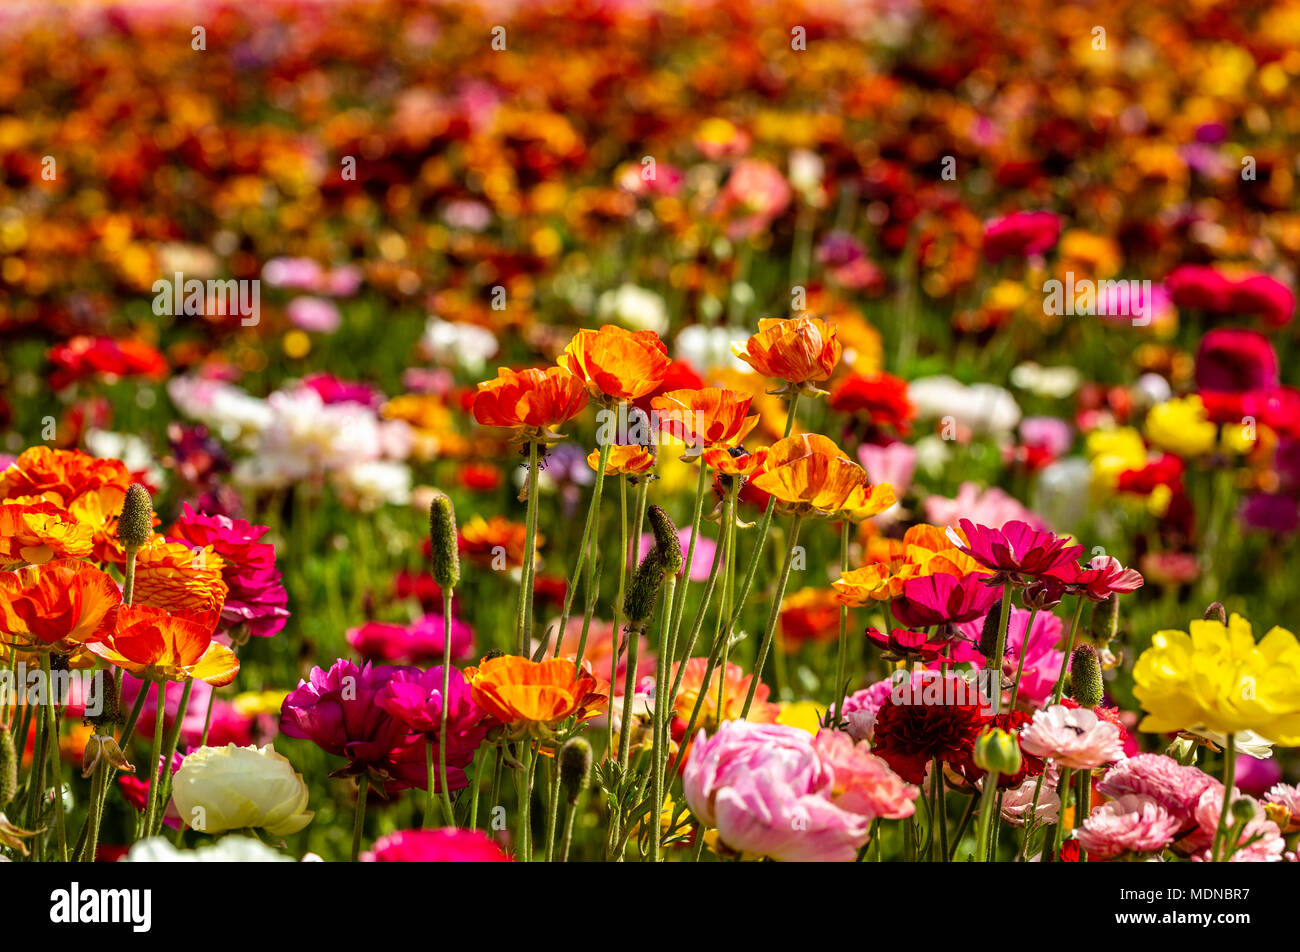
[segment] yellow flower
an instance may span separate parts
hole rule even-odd
[[[1201,399],[1196,394],[1185,397],[1172,399],[1152,408],[1146,419],[1145,429],[1147,438],[1153,445],[1183,457],[1196,457],[1209,452],[1215,448],[1217,437],[1217,426],[1207,418]]]
[[[1125,471],[1142,468],[1147,463],[1147,448],[1139,432],[1129,426],[1095,431],[1088,435],[1086,442],[1086,452],[1092,467],[1091,484],[1094,490],[1114,493],[1119,475]]]
[[[821,709],[814,701],[793,701],[780,703],[780,710],[775,723],[800,729],[815,736],[820,728]]]
[[[294,771],[291,762],[268,745],[240,747],[230,743],[225,747],[200,747],[186,757],[174,777],[173,798],[181,818],[191,829],[209,834],[247,827],[261,827],[276,836],[286,836],[299,831],[311,823],[314,813],[306,809],[309,791],[300,774]]]
[[[1226,735],[1251,730],[1281,746],[1300,746],[1300,644],[1293,633],[1275,626],[1256,644],[1250,623],[1234,613],[1227,626],[1216,620],[1191,621],[1188,632],[1168,630],[1155,633],[1151,646],[1138,659],[1134,668],[1135,696],[1148,713],[1139,729],[1156,733],[1185,730]]]

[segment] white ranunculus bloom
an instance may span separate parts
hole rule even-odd
[[[173,801],[183,822],[197,831],[212,834],[249,827],[263,828],[273,835],[286,836],[299,831],[309,824],[315,813],[307,810],[308,788],[289,760],[275,751],[271,745],[239,747],[232,743],[224,747],[200,747],[185,758],[173,779]]]
[[[293,862],[292,858],[251,837],[231,835],[192,850],[179,849],[162,836],[156,836],[137,841],[120,861],[140,863],[187,862]]]
[[[473,324],[445,321],[433,315],[428,319],[420,344],[420,352],[425,358],[446,366],[457,366],[469,373],[476,375],[482,372],[491,358],[495,357],[499,349],[497,338],[490,330]]]
[[[363,462],[336,472],[335,481],[342,495],[361,509],[369,511],[386,504],[395,505],[408,505],[412,491],[412,475],[408,466],[403,463],[383,460]]]

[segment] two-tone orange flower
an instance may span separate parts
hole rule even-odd
[[[714,387],[696,389],[682,389],[670,391],[652,398],[651,404],[661,431],[685,443],[692,456],[708,448],[736,446],[741,443],[759,421],[758,415],[747,416],[752,398],[749,394]]]
[[[17,650],[44,650],[71,655],[80,654],[86,645],[110,636],[116,624],[121,598],[119,588],[108,575],[91,565],[76,559],[67,559],[0,574],[0,641]]]
[[[76,520],[60,506],[37,497],[24,497],[19,500],[0,503],[0,568],[9,568],[20,565],[45,563],[53,559],[69,557],[78,558],[89,556],[94,549],[94,535],[91,527]]]
[[[623,400],[635,400],[658,389],[669,367],[666,344],[652,331],[632,332],[615,325],[605,325],[597,330],[584,329],[577,332],[557,361],[558,365],[571,373],[582,382],[593,399],[606,404]]]
[[[579,413],[588,403],[584,382],[560,366],[544,369],[529,369],[517,372],[501,367],[496,378],[479,383],[472,408],[476,421],[484,425],[516,430],[516,439],[528,442],[553,442],[563,438],[550,430],[563,424]]]
[[[751,452],[741,447],[717,447],[705,450],[703,462],[718,474],[730,477],[746,477],[754,474],[765,466],[770,452],[769,448],[763,447]]]
[[[557,658],[537,663],[525,657],[508,655],[484,660],[479,666],[466,668],[464,674],[470,686],[474,702],[483,710],[505,724],[529,730],[553,726],[571,716],[584,720],[599,713],[608,698],[598,692],[599,682],[584,666],[580,669],[570,659]]]
[[[842,604],[856,606],[897,597],[901,594],[904,583],[913,578],[940,573],[951,574],[960,577],[971,574],[988,574],[988,570],[953,545],[942,528],[920,523],[908,529],[902,540],[875,539],[867,544],[862,567],[845,572],[832,584]]]
[[[225,602],[229,589],[223,578],[224,561],[211,546],[192,548],[184,543],[168,541],[161,536],[155,535],[138,550],[135,573],[133,602],[171,611],[205,612],[213,609],[220,610]]]
[[[523,565],[527,539],[526,525],[512,521],[502,516],[494,516],[487,520],[476,514],[459,528],[458,546],[460,553],[481,564],[490,565],[504,556],[507,567],[518,567]],[[537,533],[534,546],[540,547],[545,539]]]
[[[656,462],[656,456],[648,448],[635,444],[616,444],[611,447],[606,468],[606,475],[641,475],[653,469]],[[589,454],[586,461],[593,470],[599,470],[600,451],[596,450]]]
[[[744,342],[732,344],[732,352],[761,375],[786,382],[796,389],[809,392],[821,393],[813,384],[828,379],[841,357],[842,348],[833,325],[811,316],[785,319],[767,319],[759,321],[759,331]]]
[[[855,463],[829,438],[815,433],[783,439],[772,446],[764,470],[752,479],[753,486],[769,495],[784,510],[798,515],[831,516],[837,515],[856,521],[878,514],[897,502],[890,484],[871,484],[865,471]]]
[[[181,681],[193,678],[217,687],[232,683],[239,670],[239,661],[232,649],[212,639],[220,616],[220,609],[204,612],[182,611],[170,612],[153,606],[133,604],[120,606],[115,630],[104,640],[88,645],[89,650],[102,659],[141,678]]]

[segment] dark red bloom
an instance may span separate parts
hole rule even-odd
[[[1180,483],[1185,467],[1183,460],[1174,454],[1164,453],[1158,460],[1148,463],[1140,469],[1122,471],[1118,478],[1117,487],[1119,491],[1147,495],[1160,486],[1172,487]]]
[[[998,775],[998,789],[1008,789],[1018,786],[1028,777],[1035,777],[1043,772],[1045,764],[1043,759],[1028,753],[1021,748],[1022,769],[1013,775]],[[994,728],[1008,731],[1016,736],[1018,745],[1021,732],[1033,719],[1030,713],[1019,710],[1011,710],[987,718],[982,727],[990,729]],[[985,771],[975,765],[972,757],[954,766],[966,780],[972,783],[985,777]]]
[[[936,758],[958,769],[971,758],[974,743],[984,726],[986,701],[975,686],[956,675],[933,672],[923,672],[892,691],[878,712],[874,729],[873,752],[884,759],[894,771],[910,783],[924,783],[926,767]]]
[[[1195,369],[1196,385],[1201,390],[1239,393],[1260,390],[1271,390],[1279,384],[1279,371],[1277,357],[1272,345],[1264,335],[1250,329],[1225,327],[1211,330],[1203,336],[1197,350]]]

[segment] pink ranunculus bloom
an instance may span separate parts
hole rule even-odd
[[[1266,818],[1262,806],[1255,799],[1235,791],[1231,803],[1241,800],[1249,801],[1255,808],[1254,817],[1242,828],[1229,862],[1281,862],[1286,848],[1286,842],[1276,823]],[[1183,849],[1191,851],[1193,861],[1208,861],[1211,857],[1214,835],[1218,825],[1223,805],[1224,786],[1216,782],[1201,794],[1193,810],[1197,829],[1180,844]],[[1220,859],[1226,853],[1229,837],[1225,836]],[[1229,811],[1229,825],[1233,821]]]
[[[725,217],[730,219],[727,229],[728,237],[735,240],[754,236],[768,227],[788,206],[794,192],[783,175],[774,165],[763,160],[743,159],[734,166],[718,197],[718,210]]]
[[[341,317],[338,307],[332,301],[314,296],[305,295],[294,298],[287,306],[286,313],[291,324],[304,331],[326,334],[334,334],[341,326]]]
[[[914,476],[916,465],[916,449],[910,445],[899,440],[888,445],[863,444],[858,451],[858,459],[873,484],[887,483],[893,486],[895,495],[900,498],[904,496],[910,487]]]
[[[360,856],[361,862],[459,862],[463,863],[512,862],[511,857],[482,831],[453,828],[404,830],[388,834],[377,839],[370,850]]]
[[[470,689],[461,672],[453,667],[448,673],[447,722],[446,737],[442,735],[442,719],[444,700],[442,689],[444,670],[441,665],[424,671],[412,668],[399,669],[378,692],[375,703],[413,731],[422,734],[427,742],[432,742],[445,749],[449,789],[461,789],[469,784],[463,770],[472,762],[475,753],[485,737],[493,720],[473,702]]]
[[[888,698],[895,685],[891,678],[885,678],[846,697],[840,712],[847,723],[846,732],[856,741],[871,741],[873,733],[876,715]]]
[[[1277,356],[1272,344],[1265,336],[1257,331],[1243,328],[1224,327],[1211,329],[1202,337],[1197,349],[1195,371],[1196,386],[1199,390],[1230,393],[1242,393],[1259,390],[1271,390],[1279,385],[1279,369]]]
[[[718,830],[722,843],[732,850],[787,861],[851,861],[869,836],[870,819],[833,803],[834,770],[819,756],[808,733],[795,727],[735,720],[722,722],[712,738],[699,731],[683,772],[685,799],[699,821]]]
[[[269,528],[250,524],[245,520],[197,512],[185,504],[180,518],[172,530],[172,536],[192,546],[211,546],[223,562],[222,577],[229,589],[221,614],[223,628],[230,629],[242,624],[253,637],[269,637],[282,630],[289,616],[288,597],[277,568],[274,545],[260,541]]]
[[[1268,803],[1277,805],[1286,808],[1290,816],[1289,822],[1283,833],[1290,833],[1300,830],[1300,786],[1281,783],[1276,783],[1264,794],[1264,800]]]
[[[1258,315],[1271,327],[1282,327],[1291,321],[1295,308],[1295,296],[1291,289],[1278,280],[1264,274],[1252,274],[1236,281],[1233,286],[1231,297],[1233,310],[1241,314]]]
[[[1282,769],[1275,757],[1259,758],[1242,753],[1237,755],[1234,770],[1234,785],[1242,791],[1252,796],[1260,797],[1265,795],[1269,789],[1282,780]]]
[[[1065,660],[1065,653],[1055,649],[1064,628],[1061,619],[1051,612],[1040,611],[1034,621],[1032,630],[1026,631],[1031,612],[1013,606],[1010,611],[1005,653],[1002,670],[1006,677],[1014,678],[1017,670],[1021,670],[1021,676],[1018,699],[1036,707],[1045,703],[1051,696]],[[978,644],[984,622],[982,617],[957,626],[959,634]],[[1025,659],[1022,671],[1019,659],[1023,653]],[[998,611],[996,606],[990,610]]]
[[[885,761],[870,752],[870,744],[855,741],[842,731],[823,730],[814,738],[813,746],[823,761],[831,767],[834,775],[832,801],[840,807],[869,818],[901,819],[914,814],[916,800],[920,792],[916,786],[907,783],[893,771]]]
[[[1018,584],[1050,573],[1059,566],[1076,561],[1085,548],[1081,545],[1071,545],[1068,540],[1048,531],[1038,530],[1023,521],[1012,521],[997,529],[962,518],[959,523],[966,542],[950,528],[947,535],[954,545],[1000,577]]]
[[[1054,459],[1064,455],[1073,443],[1074,433],[1069,423],[1059,418],[1047,416],[1024,417],[1019,426],[1020,439],[1027,446],[1042,449]]]
[[[1061,582],[1066,586],[1068,594],[1083,596],[1094,602],[1104,601],[1111,593],[1128,594],[1143,586],[1145,580],[1138,570],[1124,567],[1115,557],[1101,555],[1095,557],[1082,567],[1073,561],[1064,563],[1049,572],[1048,576]]]
[[[1028,820],[1032,808],[1034,821],[1038,824],[1049,824],[1057,822],[1060,810],[1060,799],[1055,790],[1059,779],[1059,770],[1055,764],[1048,764],[1041,781],[1039,777],[1028,777],[1017,786],[1004,791],[1001,801],[1001,817],[1013,826],[1023,826]],[[1037,791],[1037,805],[1034,809],[1034,799]]]
[[[1218,782],[1195,766],[1183,766],[1172,758],[1162,754],[1146,753],[1121,760],[1108,770],[1097,785],[1098,791],[1114,800],[1129,794],[1139,794],[1156,800],[1173,815],[1181,819],[1184,826],[1192,826],[1194,809],[1202,793]]]
[[[1061,766],[1079,769],[1090,769],[1124,758],[1124,751],[1119,727],[1099,717],[1094,711],[1084,708],[1071,708],[1058,704],[1035,713],[1031,722],[1020,732],[1021,749],[1037,756],[1056,760]]]
[[[997,487],[991,487],[982,490],[975,482],[967,481],[960,484],[956,497],[950,498],[933,495],[926,498],[924,502],[926,521],[935,525],[949,525],[964,517],[982,525],[1000,528],[1013,521],[1025,522],[1035,528],[1045,529],[1046,525],[1043,520],[1006,492]]]
[[[1127,794],[1101,806],[1085,819],[1076,836],[1079,845],[1091,855],[1107,859],[1126,854],[1147,854],[1159,852],[1171,843],[1181,827],[1181,821],[1153,798],[1137,794]]]
[[[942,624],[959,624],[985,615],[1002,596],[1002,588],[989,586],[985,582],[990,576],[973,574],[959,577],[945,572],[909,579],[904,583],[900,595],[890,602],[891,612],[900,623],[911,628],[922,628]]]
[[[1021,211],[986,222],[984,230],[984,254],[989,263],[995,263],[1007,257],[1025,257],[1040,255],[1054,247],[1059,238],[1062,218],[1054,213],[1043,211]]]
[[[439,613],[430,613],[407,625],[372,621],[348,630],[346,636],[348,642],[364,660],[414,663],[442,660],[445,629],[443,615]],[[474,636],[470,626],[458,618],[452,618],[451,658],[458,659],[467,657],[472,653]]]

